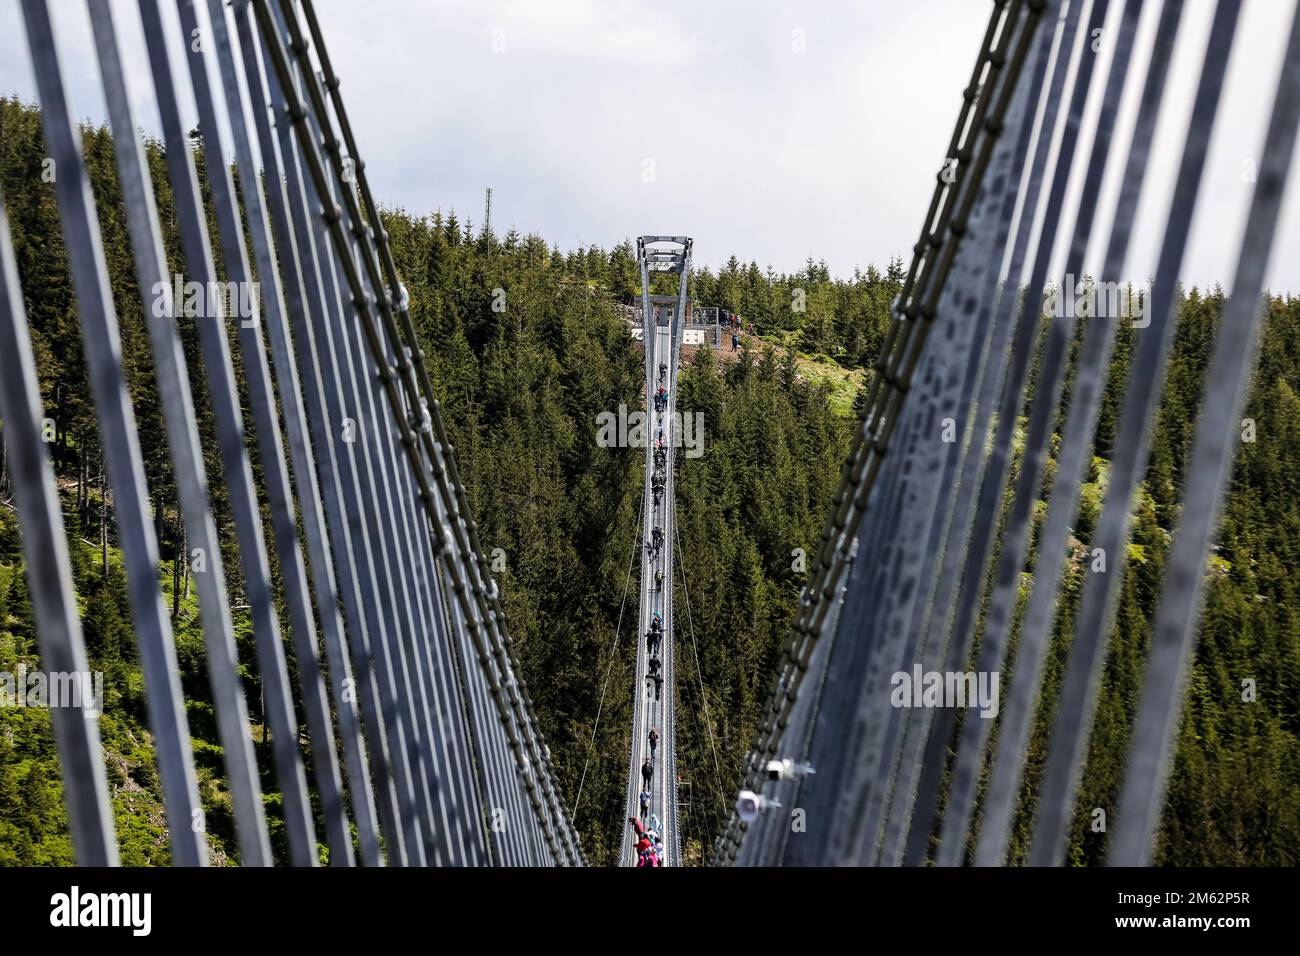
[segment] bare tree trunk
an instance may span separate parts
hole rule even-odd
[[[86,523],[86,506],[88,497],[87,478],[85,455],[85,438],[84,433],[78,438],[77,457],[77,486],[76,509],[79,532],[84,532]]]
[[[261,708],[262,742],[260,759],[263,765],[267,765],[269,759],[268,754],[268,750],[270,742],[270,732],[266,709],[265,685],[262,681],[261,688]]]
[[[183,537],[178,537],[177,549],[174,555],[172,588],[173,592],[172,603],[172,615],[173,619],[177,618],[179,613],[181,565],[184,559],[184,544]]]
[[[0,421],[0,497],[7,496],[8,487],[7,462],[3,433],[3,423]]]
[[[52,455],[56,479],[63,461],[63,441],[62,388],[61,382],[55,382],[55,428],[54,443]]]
[[[108,542],[107,519],[109,503],[108,498],[108,491],[104,475],[104,467],[103,452],[101,448],[99,485],[101,494],[100,521],[100,531],[102,558],[102,573],[106,580],[108,573]]]

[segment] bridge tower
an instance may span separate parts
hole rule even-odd
[[[683,236],[643,236],[638,239],[638,264],[642,282],[642,322],[644,331],[646,442],[641,587],[627,816],[642,816],[639,798],[644,786],[642,768],[650,752],[649,733],[653,728],[660,736],[654,757],[649,815],[659,819],[665,848],[665,866],[680,866],[681,850],[675,758],[673,614],[673,574],[675,527],[674,494],[674,446],[680,442],[675,419],[677,370],[687,303],[687,282],[693,240]],[[680,276],[677,296],[651,296],[651,273],[669,272]],[[636,865],[631,828],[625,825],[621,859],[624,865]],[[648,635],[658,614],[662,638],[652,643]],[[661,385],[666,391],[666,402],[657,408],[654,398]]]

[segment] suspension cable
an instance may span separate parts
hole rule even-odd
[[[718,792],[724,802],[724,814],[725,812],[725,791],[722,786],[720,770],[711,720],[708,709],[707,697],[703,683],[697,644],[693,627],[693,621],[684,568],[679,563],[679,572],[682,580],[683,594],[688,616],[688,625],[697,673],[697,680],[700,690],[705,725],[707,730],[715,768],[715,778],[718,788]],[[674,535],[676,539],[678,554],[684,554],[681,543],[680,530],[676,522],[674,522]]]
[[[589,766],[605,698],[611,674],[621,630],[621,623],[626,605],[635,558],[639,554],[644,513],[645,490],[643,485],[635,534],[617,623],[610,649],[609,657],[589,746],[572,812],[573,825],[576,830],[577,817],[584,785]]]

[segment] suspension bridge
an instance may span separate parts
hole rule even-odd
[[[261,293],[231,342],[226,321],[199,322],[201,355],[247,594],[289,854],[273,861],[213,510],[152,177],[134,115],[112,6],[89,0],[96,55],[185,532],[205,568],[196,578],[210,684],[242,864],[316,865],[321,840],[333,865],[553,866],[586,862],[518,664],[397,269],[311,0],[176,0],[177,34],[155,0],[138,0],[187,277],[202,284],[261,282]],[[1180,0],[995,0],[973,69],[833,503],[729,821],[713,846],[714,865],[1004,863],[1067,552],[1116,327],[1129,313],[1098,311],[1084,326],[1053,472],[1045,469],[1077,320],[1071,310],[1045,311],[1044,290],[1073,283],[1089,250],[1105,250],[1099,284],[1121,281],[1185,7]],[[21,2],[111,489],[175,864],[206,864],[205,830],[172,629],[157,582],[159,555],[102,238],[47,0]],[[1258,160],[1245,233],[1210,366],[1110,847],[1115,863],[1148,863],[1197,626],[1201,582],[1235,447],[1269,262],[1300,115],[1300,17],[1292,24]],[[1194,102],[1115,442],[1105,500],[1092,542],[1110,561],[1084,585],[1035,819],[1031,863],[1061,864],[1123,567],[1133,491],[1142,477],[1177,306],[1180,273],[1242,2],[1219,0],[1198,69]],[[666,866],[682,865],[674,703],[674,623],[676,383],[693,249],[690,237],[650,235],[638,240],[646,420],[638,622],[626,812],[658,823]],[[86,672],[87,660],[19,277],[0,196],[0,402],[43,665],[53,671]],[[98,725],[75,708],[52,709],[72,839],[79,864],[119,863]],[[1010,674],[995,740],[973,709],[892,706],[892,675],[967,671]],[[1035,573],[1009,668],[1016,605],[1037,497],[1050,484]],[[202,193],[180,103],[193,96],[211,200]],[[1128,88],[1140,91],[1126,156],[1117,148],[1121,99]],[[272,535],[264,534],[244,414],[251,420]],[[1113,210],[1097,215],[1109,164],[1121,179]],[[678,276],[677,297],[650,295],[656,272]],[[241,408],[232,349],[239,349],[251,408]],[[1016,432],[1033,360],[1033,406]],[[624,827],[620,863],[636,863],[632,834]],[[283,641],[271,560],[291,633]],[[1064,269],[1051,269],[1056,240],[1068,238]]]
[[[645,367],[645,465],[643,526],[647,531],[642,564],[636,678],[633,703],[632,762],[628,785],[628,816],[660,824],[655,832],[664,840],[664,865],[679,865],[681,856],[673,706],[674,668],[673,638],[674,500],[674,446],[680,441],[673,421],[678,366],[686,308],[692,241],[687,237],[642,236],[638,241],[638,268],[641,277]],[[656,271],[679,275],[679,290],[676,298],[650,296],[651,276]],[[626,866],[637,862],[630,830],[624,829],[621,859]],[[658,747],[650,745],[649,733],[655,732]],[[642,807],[641,793],[651,797]]]

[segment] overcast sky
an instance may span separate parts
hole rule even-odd
[[[694,236],[697,261],[715,266],[731,255],[792,272],[811,255],[841,275],[911,253],[991,8],[990,0],[712,0],[315,0],[372,185],[381,201],[420,215],[441,208],[481,222],[485,187],[493,187],[493,225],[537,234],[564,248],[653,232]],[[1289,0],[1246,0],[1183,276],[1189,282],[1230,286],[1251,186],[1243,172],[1258,154],[1294,4]],[[1210,0],[1190,0],[1126,278],[1147,279],[1158,247],[1213,6]],[[81,0],[54,0],[60,43],[77,113],[97,122],[104,116],[87,16]],[[0,0],[0,91],[35,99],[17,0]],[[1291,184],[1268,279],[1275,290],[1300,292],[1300,187]],[[135,2],[113,0],[143,126],[157,131]],[[1129,82],[1115,157],[1126,151],[1138,84]],[[1106,235],[1119,158],[1111,161],[1098,226]],[[1140,37],[1151,36],[1160,3],[1147,2]],[[1145,73],[1145,57],[1138,56],[1134,76]],[[1093,240],[1093,270],[1102,242]],[[1108,23],[1118,24],[1118,1]]]

